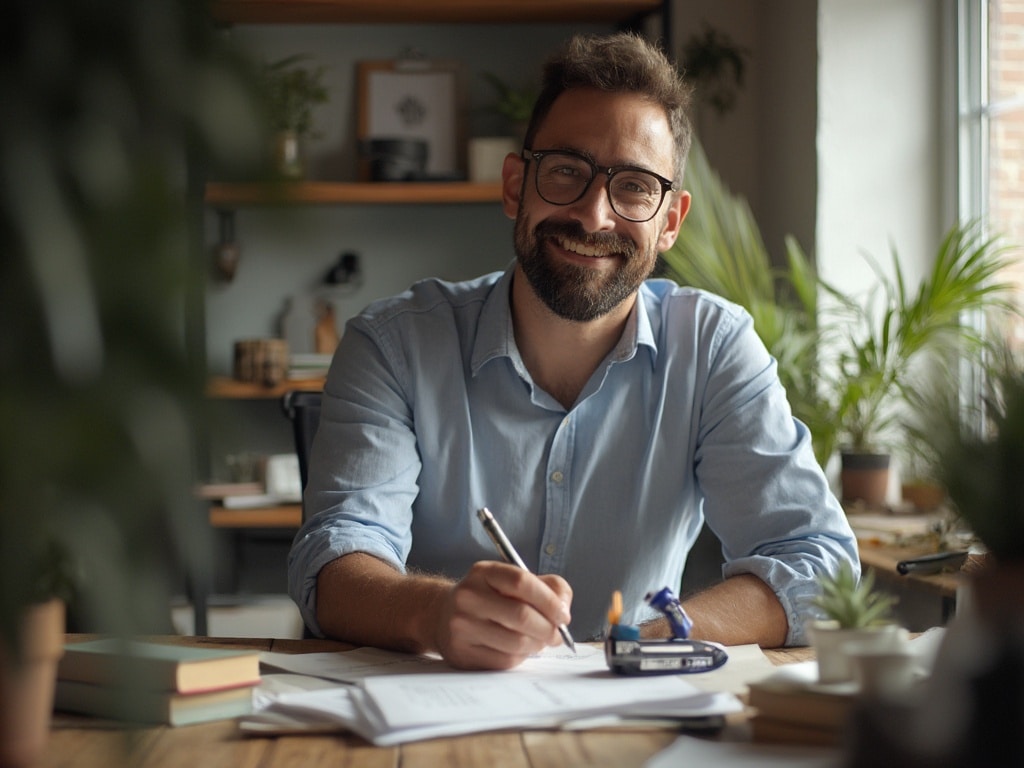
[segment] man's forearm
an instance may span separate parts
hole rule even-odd
[[[683,606],[694,623],[692,634],[694,638],[715,641],[727,645],[735,645],[755,643],[767,648],[784,646],[788,631],[788,622],[783,608],[771,588],[756,576],[745,574],[730,578],[685,600]],[[643,625],[640,632],[644,638],[668,637],[672,635],[666,620],[661,619]]]
[[[317,581],[317,620],[322,631],[329,637],[357,644],[417,653],[437,650],[437,618],[440,614],[440,605],[452,585],[451,581],[437,577],[404,575],[379,559],[363,553],[354,553],[328,563],[319,573]]]

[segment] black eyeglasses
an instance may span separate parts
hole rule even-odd
[[[554,205],[569,205],[581,199],[599,173],[605,176],[607,192],[612,210],[622,218],[635,222],[646,222],[655,216],[662,204],[666,191],[675,189],[675,183],[651,171],[633,166],[600,166],[581,154],[565,150],[550,150],[536,151],[524,149],[521,156],[527,161],[533,160],[537,163],[535,178],[537,192],[543,200]]]

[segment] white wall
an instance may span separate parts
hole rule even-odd
[[[817,0],[676,0],[673,33],[677,58],[681,60],[683,48],[693,35],[702,35],[708,26],[728,37],[745,51],[746,66],[742,88],[734,110],[723,116],[704,110],[696,118],[696,129],[712,163],[728,187],[748,200],[768,247],[777,262],[782,262],[784,236],[792,233],[809,253],[815,248],[817,164],[815,137],[817,122]]]
[[[817,253],[822,276],[845,289],[868,286],[871,275],[861,254],[866,250],[888,267],[891,247],[895,245],[907,274],[918,277],[928,265],[943,232],[953,222],[943,210],[943,185],[949,184],[943,153],[947,136],[944,114],[942,37],[945,3],[932,0],[819,0],[818,148]]]

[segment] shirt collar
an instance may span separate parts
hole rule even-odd
[[[498,280],[488,295],[481,313],[472,355],[471,369],[474,376],[480,368],[491,359],[504,356],[510,358],[517,367],[522,366],[521,357],[515,344],[510,305],[512,278],[515,267],[513,262]],[[649,347],[652,367],[656,361],[658,351],[648,307],[651,296],[642,285],[621,337],[609,358],[612,362],[621,362],[631,359],[636,353],[639,346]]]

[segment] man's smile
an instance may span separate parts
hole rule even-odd
[[[619,251],[616,250],[611,243],[587,243],[579,240],[557,235],[554,239],[562,249],[581,256],[597,258],[620,255]]]

